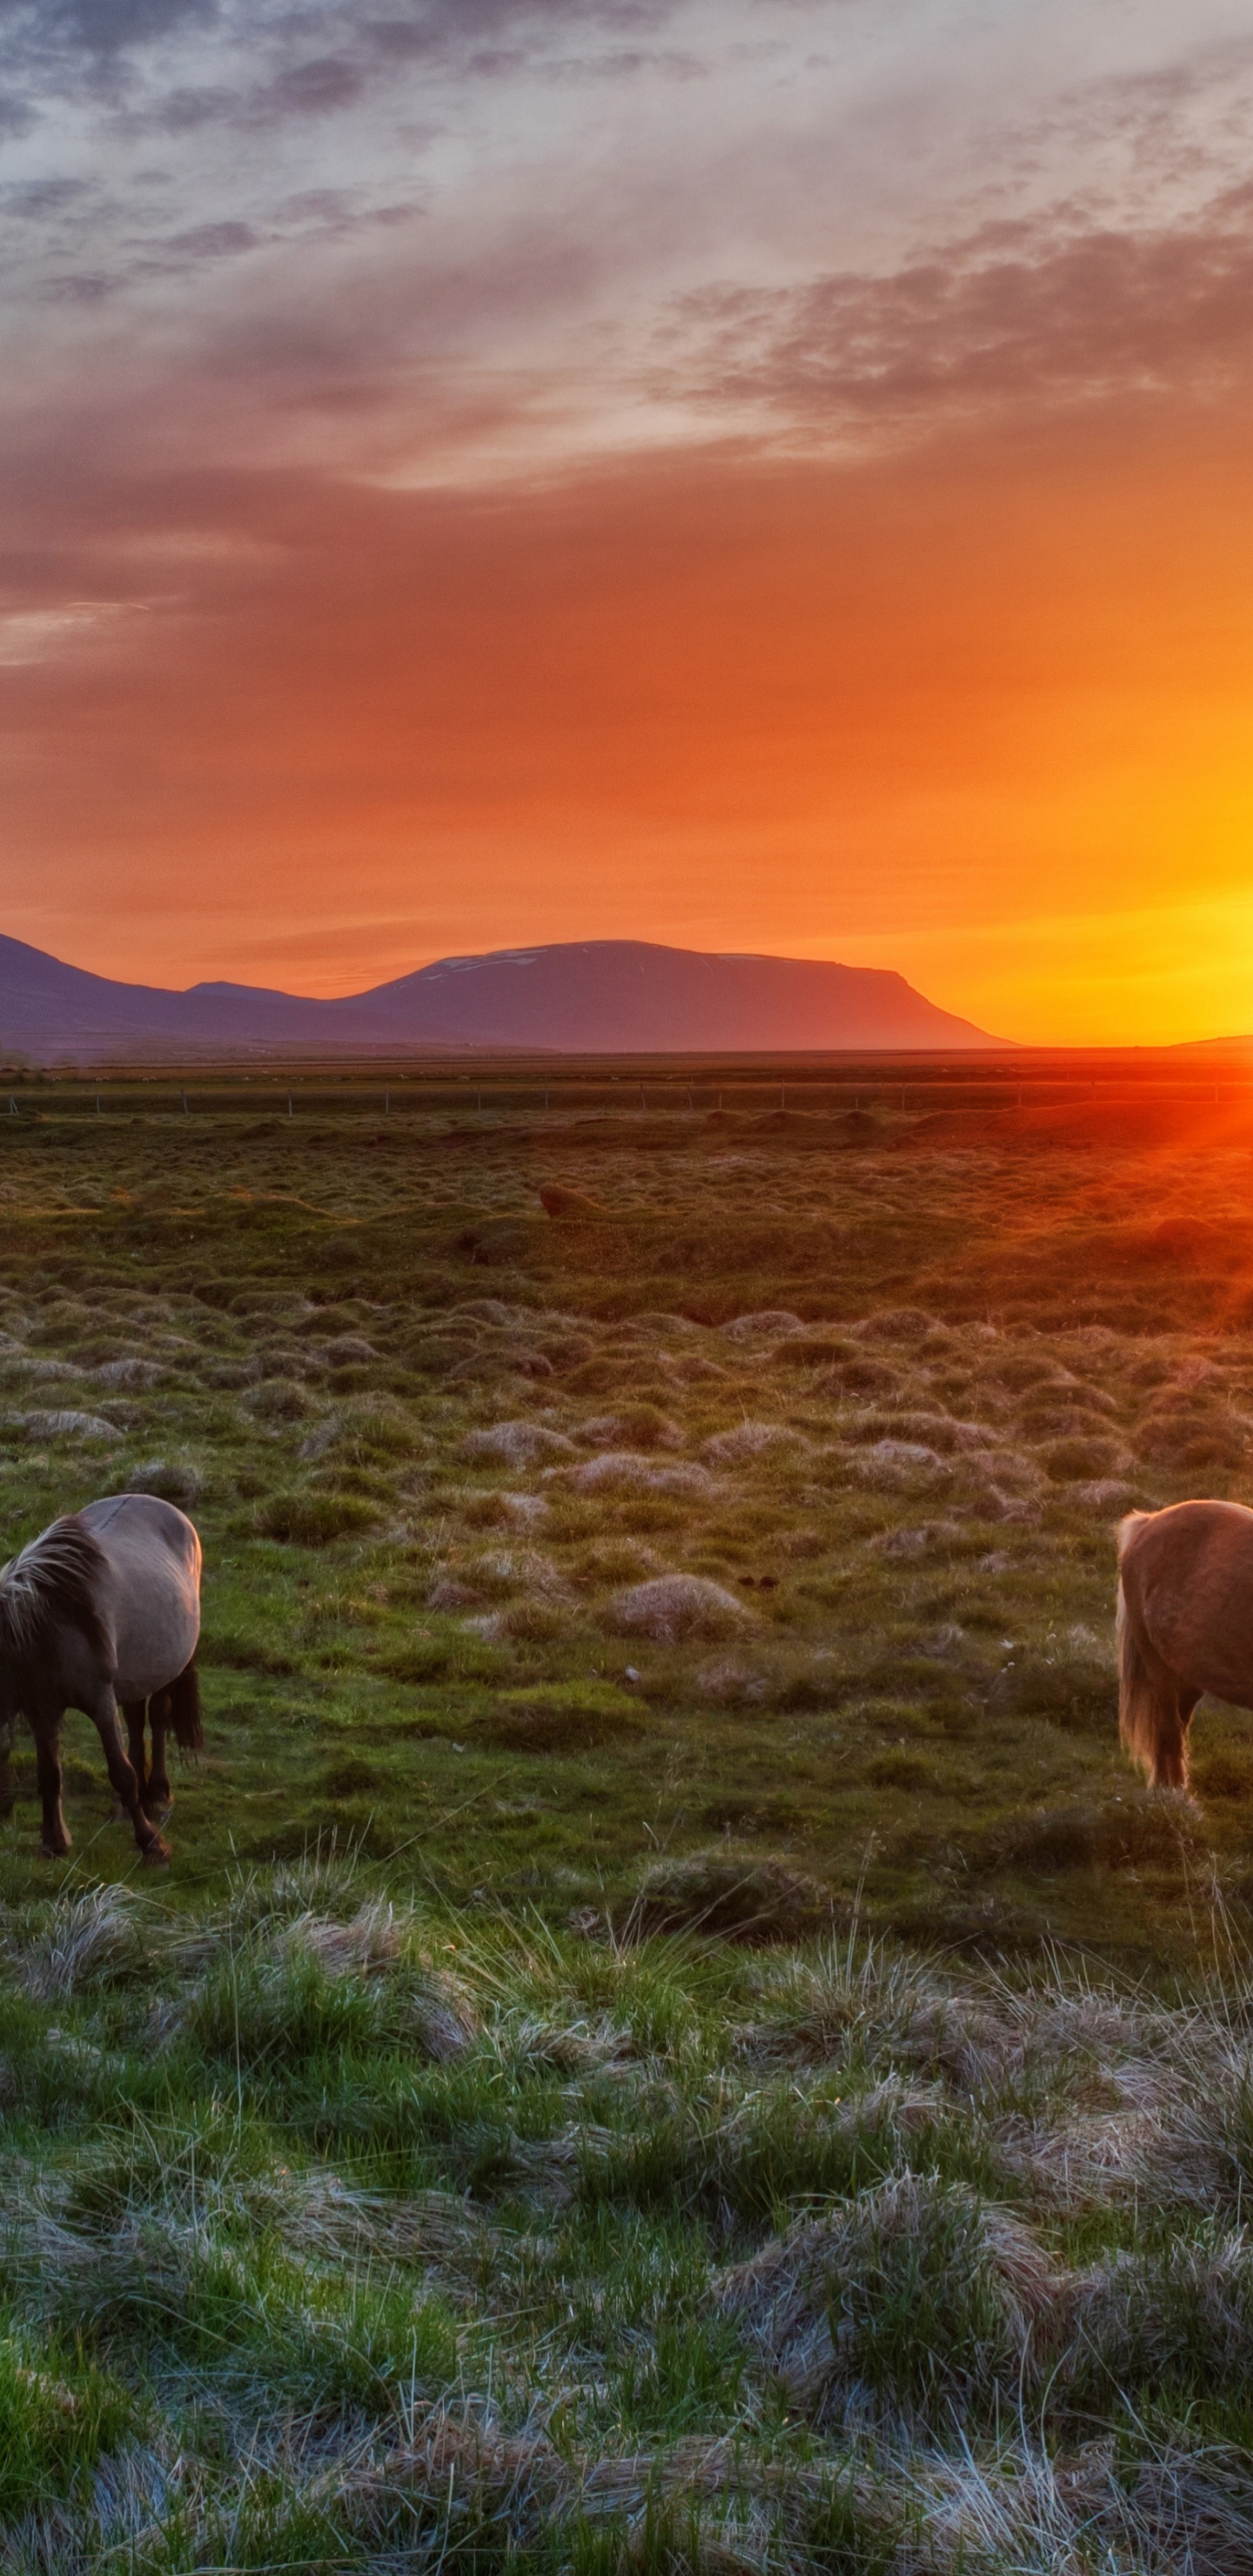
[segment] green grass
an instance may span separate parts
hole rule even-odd
[[[10,1430],[0,1467],[0,1515],[14,1544],[56,1509],[133,1478],[186,1499],[206,1537],[206,1761],[177,1779],[175,1887],[209,1893],[233,1859],[280,1858],[336,1832],[451,1898],[623,1911],[649,1859],[731,1843],[779,1855],[881,1923],[974,1945],[1067,1936],[1142,1960],[1180,1960],[1192,1946],[1192,1879],[1217,1864],[1237,1907],[1253,1881],[1244,1721],[1206,1708],[1195,1728],[1204,1812],[1185,1855],[1164,1829],[1125,1859],[1078,1827],[1130,1791],[1113,1732],[1111,1524],[1123,1500],[1158,1501],[1195,1484],[1188,1445],[1217,1440],[1204,1481],[1240,1491],[1253,1367],[1231,1275],[1232,1224],[1212,1239],[1213,1278],[1183,1266],[1168,1221],[1238,1204],[1244,1150],[1152,1156],[1132,1143],[1067,1158],[999,1138],[959,1153],[899,1116],[836,1152],[816,1152],[802,1119],[768,1135],[691,1116],[488,1123],[354,1111],[351,1086],[296,1120],[269,1123],[229,1104],[175,1120],[115,1087],[101,1119],[50,1085],[2,1137],[6,1230],[0,1370]],[[649,1637],[618,1616],[624,1587],[693,1574],[741,1602],[724,1635]],[[130,1868],[86,1725],[69,1720],[71,1827],[94,1867]],[[13,1887],[38,1887],[32,1763],[23,1753],[3,1853]],[[535,1190],[555,1170],[605,1211],[585,1221],[544,1217]],[[1136,1250],[1131,1317],[1123,1218],[1151,1186],[1166,1232]],[[40,1430],[56,1408],[112,1423],[116,1438]],[[802,1327],[740,1332],[737,1315],[798,1316]]]
[[[933,2568],[1004,2575],[1118,2541],[1121,2568],[1158,2570],[1162,2482],[1237,2564],[1253,2536],[1247,2391],[1253,2355],[1253,2260],[1238,2215],[1249,2090],[1249,1967],[1239,1956],[1172,2002],[1059,1962],[962,1970],[857,1931],[766,1951],[662,1939],[623,1948],[516,1917],[393,1905],[369,1864],[332,1857],[237,1875],[209,1910],[86,1888],[10,1910],[4,1929],[0,2385],[6,2405],[0,2519],[18,2568],[123,2564],[164,2570],[402,2564],[905,2569],[910,2529],[929,2525]],[[1079,2456],[1082,2494],[1066,2503],[1054,2475]]]

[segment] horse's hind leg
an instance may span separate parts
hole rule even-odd
[[[42,1854],[50,1858],[64,1856],[71,1848],[71,1837],[66,1826],[62,1810],[62,1768],[60,1754],[60,1716],[34,1726],[36,1753],[37,1779],[42,1811]]]
[[[141,1799],[139,1780],[123,1746],[116,1699],[111,1685],[106,1684],[91,1713],[101,1741],[113,1789],[132,1823],[137,1844],[145,1861],[157,1865],[167,1864],[170,1856],[168,1848],[145,1814]]]
[[[1188,1728],[1201,1694],[1190,1690],[1184,1684],[1162,1691],[1158,1706],[1156,1732],[1156,1765],[1149,1775],[1151,1785],[1181,1792],[1186,1791],[1188,1783]]]
[[[1140,1766],[1150,1786],[1184,1791],[1187,1784],[1186,1728],[1200,1695],[1164,1664],[1146,1635],[1141,1609],[1133,1594],[1129,1598],[1124,1569],[1118,1588],[1119,1717],[1122,1746]]]
[[[131,1765],[135,1773],[142,1801],[146,1804],[146,1761],[145,1724],[147,1704],[141,1700],[122,1703],[122,1713],[125,1718]],[[113,1820],[120,1821],[129,1816],[129,1810],[118,1797],[114,1799]]]
[[[1189,1733],[1191,1720],[1202,1695],[1201,1691],[1194,1691],[1184,1686],[1180,1691],[1177,1703],[1181,1759],[1181,1778],[1178,1785],[1185,1790],[1188,1782],[1189,1746]]]

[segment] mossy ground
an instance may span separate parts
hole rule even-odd
[[[68,1720],[70,1868],[40,1862],[29,1748],[0,1846],[0,2403],[12,2435],[0,2473],[0,2547],[13,2567],[565,2569],[1235,2569],[1249,2564],[1253,2272],[1242,2228],[1253,2180],[1251,1721],[1208,1705],[1197,1718],[1196,1811],[1139,1793],[1116,1748],[1112,1526],[1122,1509],[1196,1491],[1244,1493],[1253,1404],[1248,1133],[1119,1122],[689,1112],[448,1115],[343,1096],[288,1117],[127,1092],[30,1087],[0,1133],[0,1524],[12,1548],[57,1512],[139,1478],[188,1502],[205,1539],[205,1757],[176,1775],[172,1873],[155,1887],[114,1822],[93,1731]],[[537,1192],[552,1181],[593,1204],[549,1217]]]

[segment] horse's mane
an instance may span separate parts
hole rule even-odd
[[[107,1563],[97,1540],[75,1513],[60,1518],[0,1570],[0,1658],[23,1664],[40,1651],[59,1621],[75,1626],[94,1648],[109,1652],[98,1605],[98,1585]]]

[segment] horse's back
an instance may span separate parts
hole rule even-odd
[[[103,1498],[84,1506],[76,1516],[88,1529],[107,1555],[152,1555],[153,1551],[163,1549],[179,1563],[194,1571],[198,1580],[201,1561],[201,1543],[193,1523],[176,1505],[155,1494],[126,1493]]]
[[[118,1696],[144,1700],[175,1678],[192,1661],[199,1635],[201,1547],[194,1525],[176,1506],[155,1495],[127,1494],[102,1498],[84,1507],[77,1516],[96,1541],[105,1562],[107,1597],[104,1605],[116,1647]]]
[[[1238,1705],[1253,1705],[1253,1510],[1221,1500],[1194,1500],[1172,1505],[1156,1513],[1131,1515],[1119,1532],[1121,1582],[1129,1614],[1149,1648],[1178,1678]]]

